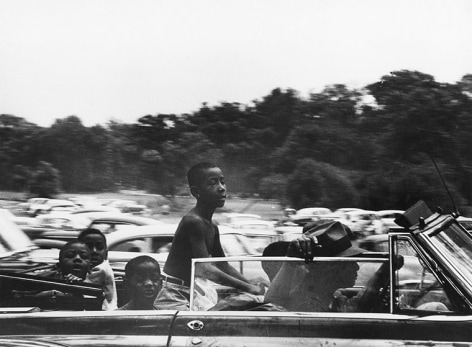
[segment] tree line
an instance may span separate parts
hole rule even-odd
[[[322,91],[302,98],[296,90],[276,88],[259,100],[255,100],[249,105],[227,102],[214,106],[203,104],[197,111],[186,114],[167,114],[145,115],[132,125],[111,121],[104,125],[84,126],[78,117],[72,115],[55,121],[51,127],[42,127],[13,115],[0,114],[0,189],[22,191],[32,196],[53,196],[61,192],[95,192],[131,188],[166,195],[187,194],[185,174],[188,168],[198,161],[213,161],[223,168],[227,179],[229,193],[241,196],[259,196],[265,199],[279,199],[283,205],[298,208],[310,206],[339,207],[354,206],[371,209],[407,208],[420,199],[450,209],[452,204],[435,168],[436,163],[457,206],[471,205],[472,194],[472,75],[468,74],[455,84],[436,82],[433,76],[418,71],[400,70],[384,76],[377,82],[360,89],[350,89],[342,84],[326,86]]]

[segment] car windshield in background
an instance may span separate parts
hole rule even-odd
[[[14,222],[10,220],[5,212],[0,210],[0,257],[7,256],[13,253],[20,252],[24,250],[30,249],[35,246],[30,239],[24,234]]]

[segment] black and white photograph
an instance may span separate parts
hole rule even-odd
[[[0,347],[150,346],[345,346],[472,346],[472,1],[463,0],[0,0]]]

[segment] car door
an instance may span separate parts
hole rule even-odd
[[[209,310],[201,311],[178,312],[171,329],[170,346],[177,346],[316,346],[429,346],[436,345],[445,346],[452,345],[452,341],[463,342],[472,340],[470,333],[472,321],[470,316],[457,316],[441,315],[442,312],[434,312],[417,309],[413,313],[406,310],[393,314],[394,308],[398,309],[398,295],[405,294],[410,289],[406,287],[392,295],[395,303],[392,307],[388,299],[389,290],[379,291],[379,298],[384,291],[387,299],[385,309],[378,307],[373,312],[369,309],[353,311],[337,311],[330,307],[322,311],[313,311],[319,293],[316,288],[317,276],[307,278],[292,277],[293,282],[291,291],[287,298],[297,310],[291,310],[290,306],[271,305],[268,301],[268,290],[264,298],[260,298],[222,287],[217,287],[218,297],[238,298],[229,305],[219,307],[217,311],[214,310],[221,302]],[[382,257],[381,259],[342,259],[338,258],[326,259],[312,263],[319,269],[311,275],[319,274],[320,267],[334,262],[342,269],[355,262],[358,266],[358,274],[356,278],[345,279],[340,283],[338,279],[327,285],[335,287],[344,286],[336,291],[353,297],[370,283],[372,278],[369,274],[378,274],[383,267],[388,270],[391,263]],[[276,263],[281,261],[269,256],[266,260],[247,259],[243,261],[252,263],[251,270],[243,273],[251,280],[255,275],[270,280],[270,287],[276,282],[276,278],[267,278],[260,270],[266,271],[267,267],[256,262],[260,261]],[[301,276],[309,274],[311,265],[295,259],[283,260],[294,264],[300,269],[291,272]],[[207,260],[194,259],[192,263],[226,261],[222,259],[212,258]],[[196,290],[191,290],[191,306],[195,309]],[[339,278],[339,271],[325,271],[326,274]],[[306,283],[306,290],[300,292],[297,287],[302,283]],[[413,267],[405,264],[404,272]],[[239,260],[233,258],[229,260],[233,263]],[[411,276],[406,271],[402,276]],[[390,283],[387,276],[385,286]],[[414,268],[412,272],[416,274],[418,269]],[[193,273],[201,273],[194,268]],[[349,281],[351,287],[345,287]],[[246,268],[245,264],[238,268]],[[339,298],[333,295],[333,300]]]
[[[410,346],[455,346],[451,341],[470,341],[470,331],[471,323],[462,319],[440,319],[436,322],[431,322],[431,318],[421,318],[407,315],[343,313],[310,313],[306,314],[283,312],[229,312],[179,312],[171,329],[170,345],[175,347],[184,346],[287,346],[375,347]]]

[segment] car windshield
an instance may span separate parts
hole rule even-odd
[[[381,258],[360,259],[348,258],[317,258],[314,262],[306,263],[302,259],[281,257],[229,258],[193,259],[193,280],[191,294],[191,310],[210,310],[214,311],[223,310],[259,310],[267,310],[297,312],[362,312],[372,310],[365,305],[376,305],[374,301],[365,299],[364,295],[369,282],[384,263],[387,264],[387,259]],[[246,293],[226,285],[211,281],[203,275],[208,272],[204,269],[211,265],[217,267],[221,266],[225,261],[243,274],[251,283],[264,285],[265,295],[254,295]]]
[[[468,289],[472,287],[472,237],[462,229],[456,223],[451,223],[444,229],[438,231],[434,230],[428,234],[428,237],[437,249],[440,256],[445,260],[445,264],[453,268],[460,279],[467,284]]]
[[[5,212],[0,210],[0,257],[8,256],[17,252],[20,252],[34,247],[34,245],[30,239],[19,228],[14,222],[10,220]]]

